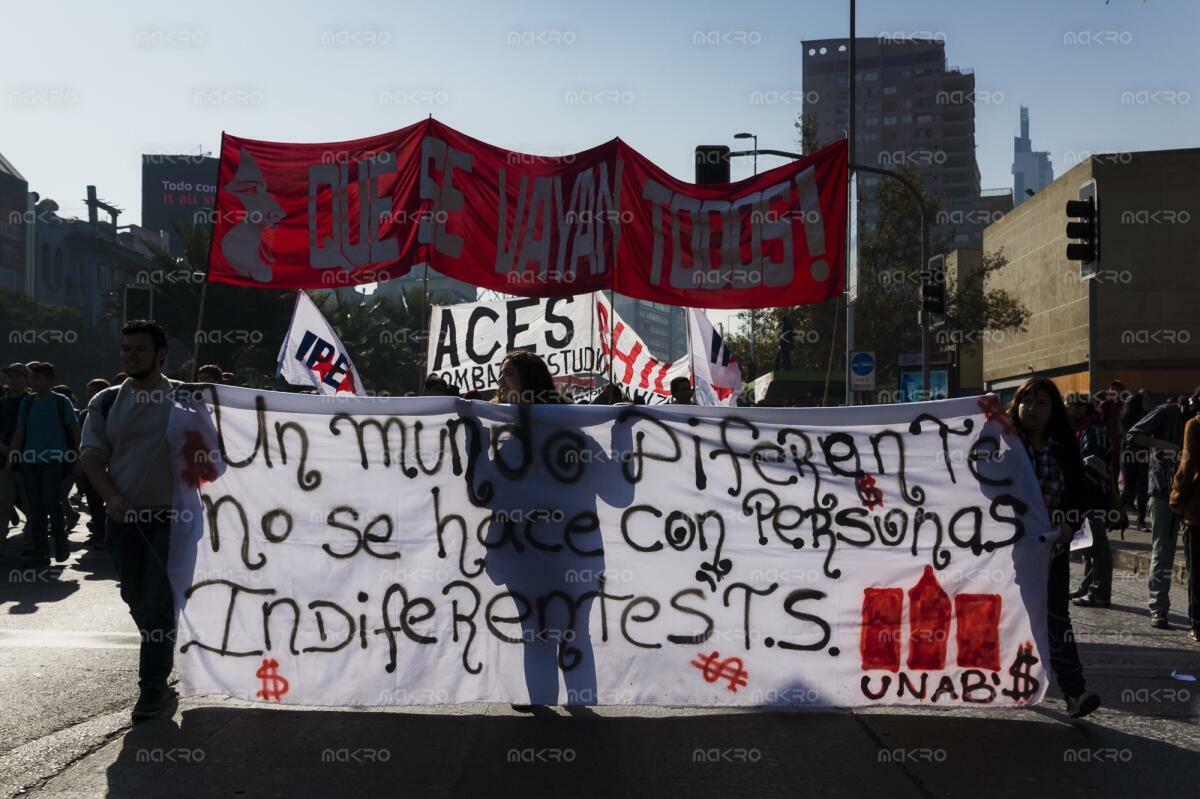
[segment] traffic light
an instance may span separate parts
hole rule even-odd
[[[1080,262],[1080,276],[1085,279],[1092,277],[1097,273],[1100,259],[1099,217],[1095,180],[1089,180],[1078,189],[1078,200],[1067,201],[1066,214],[1069,219],[1066,228],[1066,236],[1070,241],[1067,246],[1066,254],[1067,260]]]
[[[946,311],[945,302],[945,259],[943,255],[937,255],[930,258],[926,268],[922,274],[921,306],[922,314],[927,315],[930,325],[934,326],[945,322]]]
[[[695,183],[702,185],[720,184],[729,183],[731,179],[730,160],[730,147],[722,145],[700,145],[695,148]]]

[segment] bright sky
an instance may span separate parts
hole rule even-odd
[[[691,180],[693,147],[700,143],[729,143],[738,130],[757,133],[762,148],[795,149],[793,122],[800,103],[751,104],[753,92],[801,93],[802,39],[846,36],[848,3],[834,0],[636,1],[446,0],[437,3],[370,0],[173,3],[63,1],[6,5],[0,32],[0,150],[44,197],[56,199],[64,213],[83,216],[84,185],[95,183],[101,197],[127,210],[123,222],[140,222],[140,154],[217,151],[221,130],[249,137],[286,141],[336,141],[397,129],[430,114],[470,135],[510,149],[551,154],[579,150],[618,135],[667,170]],[[977,105],[977,154],[985,188],[1011,186],[1012,143],[1020,103],[1031,106],[1033,147],[1050,151],[1058,175],[1084,153],[1196,146],[1200,124],[1200,1],[1182,0],[1009,0],[1003,3],[956,0],[859,0],[858,36],[944,36],[950,65],[975,69],[978,90],[992,101]],[[603,92],[617,102],[567,104],[568,92]],[[1142,104],[1121,104],[1122,92],[1144,92]],[[750,173],[746,161],[735,165],[734,179]]]

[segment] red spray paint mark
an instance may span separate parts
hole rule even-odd
[[[697,656],[696,660],[691,661],[691,665],[701,669],[705,680],[711,684],[723,679],[728,680],[727,690],[737,693],[737,687],[747,685],[748,672],[744,668],[743,661],[737,657],[719,659],[719,652],[713,651],[710,655]]]
[[[880,489],[876,487],[876,482],[874,476],[868,474],[864,474],[859,477],[856,482],[856,488],[859,496],[862,501],[862,505],[873,510],[876,506],[884,506],[883,493]]]
[[[942,670],[945,666],[951,614],[951,606],[949,598],[934,575],[932,567],[926,565],[921,578],[909,592],[909,649],[907,663],[909,669]]]
[[[957,594],[954,601],[956,625],[957,665],[966,668],[978,668],[998,671],[1000,667],[999,636],[998,628],[1002,605],[1001,598],[998,594]]]
[[[214,464],[210,462],[211,456],[210,451],[199,431],[186,431],[182,451],[184,466],[181,476],[182,480],[189,486],[194,488],[204,483],[214,481],[218,475]]]
[[[903,603],[903,590],[899,588],[869,588],[864,590],[862,610],[862,625],[860,645],[863,670],[884,669],[895,672],[899,670],[900,660],[900,637]]]
[[[1015,434],[1012,421],[1000,404],[998,397],[992,393],[979,398],[977,403],[985,417],[986,421],[994,421],[998,423],[1005,434]]]
[[[264,659],[261,665],[256,672],[255,676],[262,680],[263,686],[255,695],[266,700],[274,699],[279,700],[289,689],[289,681],[278,673],[278,662],[273,659]]]

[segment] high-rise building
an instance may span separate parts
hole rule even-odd
[[[940,198],[945,214],[931,228],[931,241],[945,240],[947,248],[980,246],[982,230],[991,220],[996,201],[982,202],[975,150],[975,122],[976,82],[973,70],[947,66],[944,40],[895,38],[856,38],[856,112],[855,163],[893,170],[905,164],[916,169],[929,193]],[[822,144],[845,138],[849,125],[849,56],[847,39],[804,40],[803,75],[804,114],[812,119],[816,140]],[[858,177],[860,219],[865,231],[879,223],[877,197],[882,177],[861,172]]]
[[[636,299],[617,294],[613,294],[613,309],[622,319],[642,340],[649,349],[653,357],[663,361],[675,361],[687,353],[686,313],[684,308],[671,306],[660,303]]]
[[[1048,151],[1032,151],[1032,144],[1029,133],[1029,109],[1025,106],[1020,106],[1020,136],[1014,137],[1014,157],[1012,172],[1014,177],[1013,198],[1014,205],[1018,205],[1028,197],[1026,191],[1037,192],[1054,180],[1053,170]]]

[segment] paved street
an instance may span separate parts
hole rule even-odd
[[[0,796],[331,796],[348,794],[479,795],[497,790],[520,795],[706,796],[795,796],[799,790],[839,797],[878,793],[899,797],[996,796],[1159,796],[1180,791],[1184,774],[1200,774],[1200,683],[1179,681],[1171,673],[1200,676],[1200,647],[1185,638],[1184,618],[1173,614],[1171,631],[1150,629],[1143,608],[1145,577],[1119,570],[1112,609],[1074,612],[1090,686],[1102,694],[1106,706],[1084,722],[1070,723],[1057,697],[1032,710],[975,712],[878,709],[869,711],[759,712],[642,707],[601,709],[586,717],[569,717],[560,710],[531,719],[500,705],[317,711],[282,710],[211,698],[183,700],[173,718],[131,727],[128,712],[135,697],[136,637],[119,598],[106,555],[77,550],[59,578],[21,571],[11,563],[24,542],[10,539],[0,603]],[[1184,587],[1174,586],[1174,608],[1185,608]],[[83,543],[82,525],[72,539]]]

